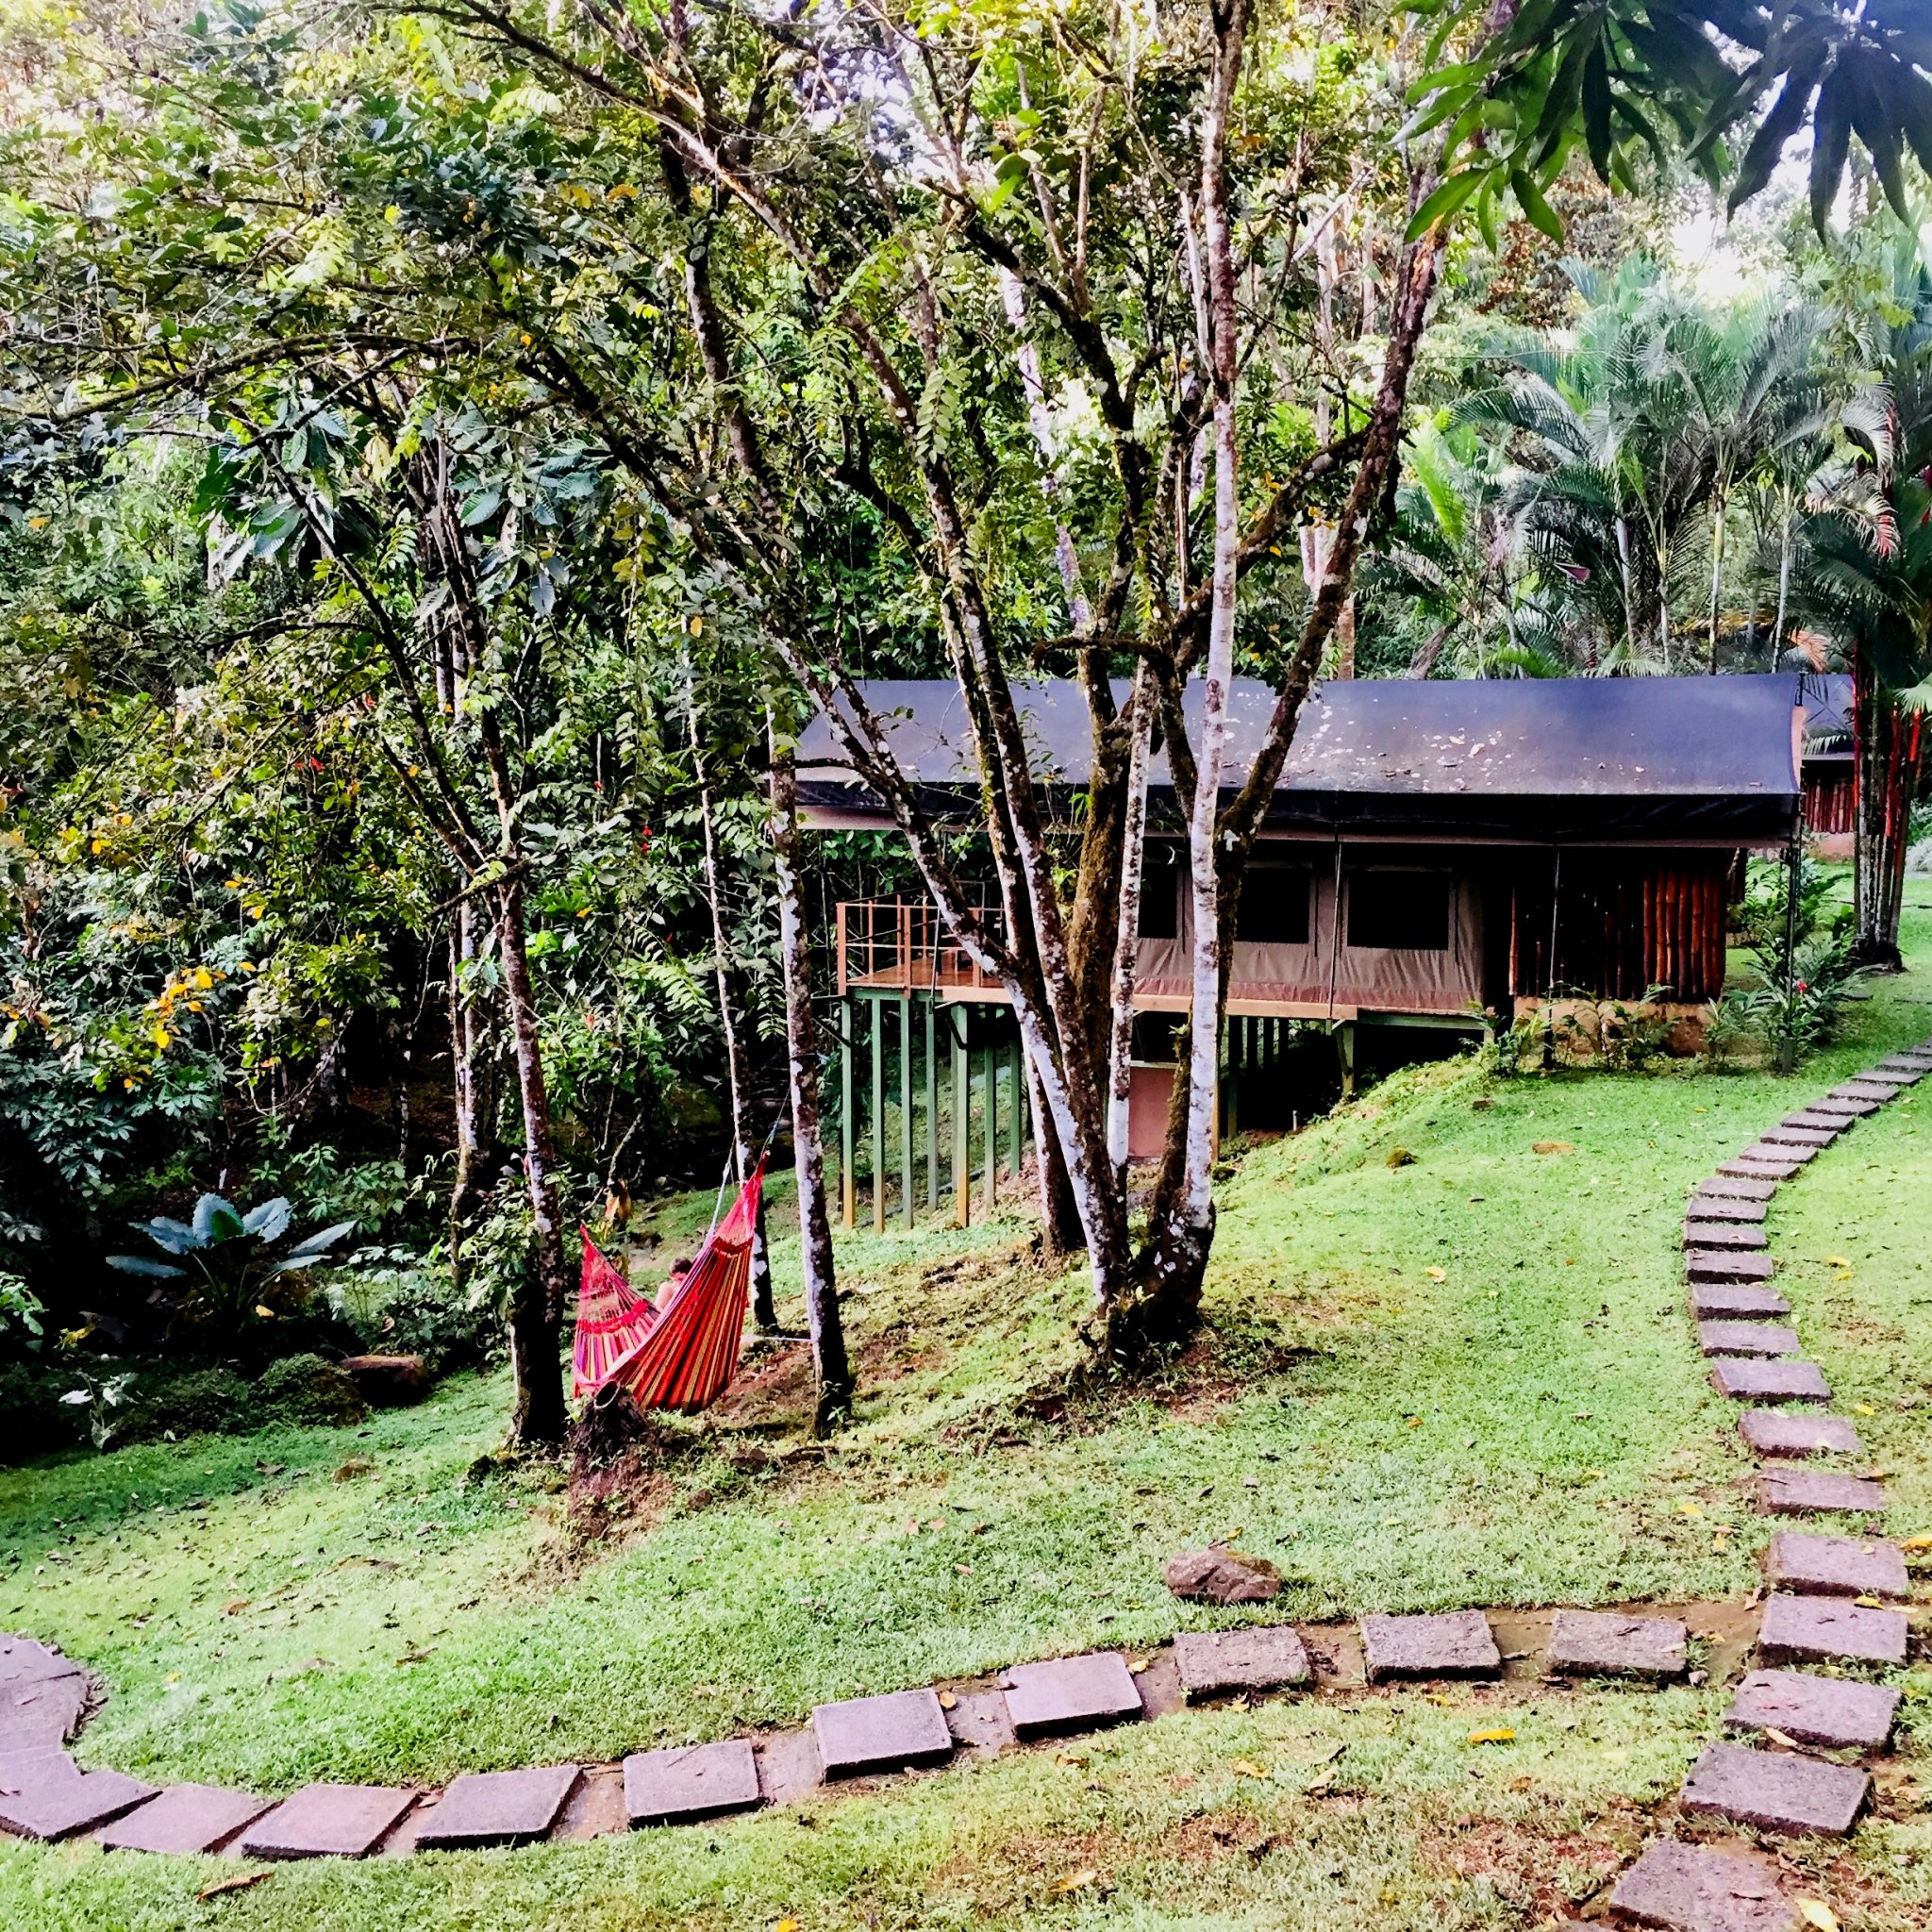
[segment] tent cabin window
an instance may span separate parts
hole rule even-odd
[[[1178,840],[1150,839],[1145,842],[1137,936],[1145,940],[1171,941],[1180,938],[1180,892],[1183,876],[1182,853]]]
[[[1390,868],[1367,868],[1354,871],[1347,879],[1347,943],[1353,948],[1445,952],[1449,947],[1451,876],[1448,873]]]
[[[1244,873],[1237,912],[1235,938],[1238,942],[1286,945],[1307,945],[1310,937],[1310,904],[1314,874],[1307,866],[1266,861],[1250,863]]]

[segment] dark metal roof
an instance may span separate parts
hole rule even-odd
[[[1798,792],[1799,676],[1766,675],[1543,680],[1330,680],[1308,698],[1267,822],[1274,828],[1550,839],[1726,840],[1751,843],[1782,837],[1794,821]],[[889,720],[892,748],[936,810],[974,810],[978,788],[961,697],[949,680],[869,682],[866,701]],[[1038,774],[1057,789],[1077,788],[1086,775],[1090,724],[1077,686],[1041,679],[1016,686]],[[815,720],[800,744],[800,801],[820,824],[880,817],[880,803],[843,768],[828,724]],[[1230,697],[1226,777],[1234,785],[1248,769],[1274,703],[1273,691],[1257,680],[1238,680]],[[1172,797],[1164,760],[1155,759],[1156,812]],[[1189,691],[1190,715],[1198,717],[1199,686]]]

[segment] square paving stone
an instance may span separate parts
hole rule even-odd
[[[1666,1840],[1651,1843],[1613,1888],[1609,1907],[1624,1920],[1671,1932],[1793,1932],[1798,1921],[1794,1904],[1781,1892],[1774,1871],[1757,1858],[1709,1846]]]
[[[1746,1443],[1762,1456],[1798,1457],[1823,1454],[1862,1454],[1862,1442],[1854,1426],[1837,1417],[1802,1415],[1753,1409],[1739,1418],[1739,1429]]]
[[[1842,1510],[1869,1517],[1882,1512],[1887,1506],[1882,1484],[1868,1478],[1807,1470],[1768,1470],[1759,1478],[1759,1500],[1768,1513],[1797,1514]]]
[[[1678,1620],[1575,1610],[1557,1611],[1546,1661],[1551,1672],[1574,1675],[1621,1675],[1662,1679],[1682,1675],[1686,1669],[1686,1624]]]
[[[15,1748],[0,1756],[0,1796],[27,1795],[47,1783],[76,1781],[85,1774],[60,1745],[40,1742]]]
[[[426,1812],[414,1840],[419,1851],[526,1844],[549,1836],[583,1773],[574,1764],[460,1775],[448,1786],[440,1801]]]
[[[18,1779],[20,1790],[0,1795],[0,1831],[44,1841],[64,1840],[96,1828],[132,1810],[155,1795],[157,1789],[114,1771],[99,1771],[75,1775],[70,1769],[63,1773],[49,1765],[44,1774]]]
[[[1802,1172],[1800,1163],[1762,1154],[1750,1154],[1735,1157],[1720,1164],[1718,1172],[1721,1176],[1763,1179],[1771,1182],[1790,1181]]]
[[[40,1678],[0,1686],[0,1730],[16,1724],[57,1725],[62,1738],[73,1735],[79,1727],[89,1703],[91,1685],[87,1676],[78,1674],[51,1678]]]
[[[1790,1313],[1790,1304],[1777,1291],[1753,1284],[1694,1284],[1690,1292],[1692,1314],[1699,1320],[1735,1320],[1783,1316]]]
[[[1796,1755],[1767,1752],[1744,1746],[1718,1743],[1706,1747],[1680,1791],[1679,1806],[1689,1812],[1719,1816],[1774,1833],[1842,1836],[1850,1831],[1870,1790],[1870,1776],[1862,1770]]]
[[[108,1848],[187,1856],[209,1853],[271,1808],[272,1801],[232,1790],[191,1783],[169,1787],[148,1803],[93,1834],[97,1842]]]
[[[1189,1698],[1303,1685],[1310,1680],[1310,1667],[1306,1646],[1292,1627],[1278,1625],[1204,1633],[1183,1633],[1174,1639],[1174,1653],[1182,1684]]]
[[[1686,1249],[1738,1252],[1765,1250],[1769,1245],[1766,1231],[1759,1226],[1725,1221],[1688,1220],[1682,1224],[1681,1244]]]
[[[246,1830],[239,1844],[243,1856],[268,1859],[296,1859],[330,1856],[360,1857],[372,1853],[403,1818],[415,1801],[416,1792],[404,1789],[318,1783],[300,1790]]]
[[[656,1750],[628,1756],[624,1762],[625,1811],[632,1827],[691,1822],[754,1808],[763,1802],[753,1746],[748,1740],[733,1739],[716,1742]]]
[[[1773,1537],[1765,1563],[1768,1579],[1774,1588],[1825,1595],[1907,1597],[1908,1587],[1903,1554],[1898,1546],[1884,1540],[1817,1536],[1787,1531]]]
[[[58,1711],[35,1717],[0,1718],[0,1775],[10,1759],[60,1753],[68,1735]]]
[[[919,1689],[816,1707],[812,1721],[824,1776],[840,1778],[941,1763],[950,1756],[954,1745],[936,1694],[929,1689]]]
[[[1768,1204],[1765,1198],[1732,1197],[1702,1190],[1690,1197],[1686,1209],[1686,1223],[1729,1222],[1743,1224],[1760,1224],[1768,1218]]]
[[[1764,1206],[1775,1196],[1778,1182],[1756,1176],[1730,1174],[1720,1172],[1698,1185],[1696,1198],[1724,1198]]]
[[[1820,1149],[1815,1146],[1795,1141],[1774,1142],[1763,1137],[1744,1149],[1740,1157],[1747,1159],[1773,1162],[1801,1167],[1815,1159]]]
[[[63,1655],[27,1637],[0,1633],[0,1688],[84,1675],[81,1666]]]
[[[1880,1108],[1893,1100],[1909,1083],[1896,1075],[1862,1075],[1832,1091],[1831,1098],[1865,1102]]]
[[[1103,1652],[1010,1668],[1004,1675],[1008,1709],[1017,1734],[1022,1740],[1075,1732],[1140,1719],[1143,1710],[1134,1679],[1120,1652]]]
[[[1829,1127],[1792,1124],[1781,1122],[1760,1136],[1764,1142],[1774,1147],[1784,1145],[1822,1149],[1832,1144],[1838,1137],[1837,1130]]]
[[[1774,1270],[1771,1257],[1765,1255],[1731,1253],[1706,1249],[1686,1251],[1684,1258],[1687,1278],[1693,1282],[1761,1282],[1770,1279]]]
[[[1768,1360],[1721,1357],[1711,1364],[1711,1381],[1719,1393],[1733,1399],[1760,1403],[1791,1402],[1827,1402],[1830,1398],[1830,1389],[1817,1364],[1787,1358]]]
[[[1905,1617],[1897,1611],[1862,1606],[1834,1598],[1780,1594],[1770,1597],[1764,1606],[1756,1650],[1762,1664],[1799,1664],[1837,1660],[1901,1664],[1906,1660],[1907,1627]]]
[[[996,1752],[1009,1748],[1018,1740],[1004,1693],[996,1689],[959,1691],[949,1707],[943,1706],[949,1730],[957,1745],[985,1752]]]
[[[1777,1357],[1796,1356],[1800,1348],[1794,1330],[1778,1324],[1732,1320],[1711,1320],[1699,1323],[1699,1342],[1705,1356]]]
[[[1432,1615],[1370,1615],[1359,1620],[1366,1673],[1369,1682],[1418,1677],[1479,1677],[1500,1674],[1501,1656],[1483,1611],[1472,1610]]]
[[[1811,1104],[1806,1112],[1826,1118],[1860,1119],[1869,1117],[1878,1112],[1883,1103],[1879,1100],[1840,1092],[1835,1092]]]
[[[1774,1729],[1800,1742],[1830,1748],[1879,1749],[1888,1741],[1902,1693],[1890,1688],[1799,1673],[1754,1671],[1741,1680],[1724,1720],[1729,1726],[1745,1729]]]
[[[1846,1133],[1856,1123],[1855,1117],[1821,1111],[1813,1108],[1807,1108],[1785,1117],[1779,1125],[1786,1127],[1811,1130],[1835,1136]]]

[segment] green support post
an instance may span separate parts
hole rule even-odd
[[[873,1192],[873,1222],[875,1234],[885,1233],[887,1207],[887,1172],[885,1155],[885,1108],[883,999],[875,997],[869,1002],[871,1008],[872,1117],[871,1125]]]
[[[962,1228],[969,1225],[971,1207],[969,1130],[970,1126],[971,1073],[967,1048],[956,1014],[949,1014],[953,1083],[952,1144],[956,1224]]]
[[[856,1131],[853,1056],[855,1040],[856,1009],[853,1000],[847,996],[841,1001],[840,1079],[841,1102],[841,1224],[847,1229],[856,1228]]]
[[[1231,1139],[1239,1132],[1239,1067],[1240,1020],[1236,1018],[1227,1022],[1224,1035],[1224,1051],[1225,1108],[1225,1135]]]
[[[900,1156],[903,1224],[909,1230],[916,1225],[917,1197],[913,1177],[914,1147],[913,1012],[910,994],[902,994],[899,1002],[900,1089]]]
[[[941,1178],[939,1139],[939,1091],[937,1023],[938,1002],[936,993],[928,996],[924,1004],[925,1036],[925,1095],[928,1209],[936,1215],[941,1208]]]
[[[982,1058],[984,1095],[982,1117],[983,1141],[985,1160],[985,1202],[990,1214],[997,1202],[997,1119],[998,1066],[996,1049],[990,1042],[983,1050]]]

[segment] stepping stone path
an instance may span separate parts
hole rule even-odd
[[[1902,1693],[1890,1688],[1798,1673],[1754,1671],[1741,1681],[1724,1720],[1728,1725],[1738,1729],[1774,1730],[1799,1742],[1835,1749],[1882,1749],[1889,1740]]]
[[[758,1766],[750,1740],[740,1739],[632,1755],[623,1764],[627,1822],[634,1827],[696,1822],[755,1807],[763,1801]]]
[[[227,1789],[190,1783],[172,1786],[131,1813],[95,1832],[95,1841],[110,1849],[189,1855],[212,1853],[272,1808],[272,1801]]]
[[[1191,1699],[1300,1690],[1314,1682],[1308,1649],[1294,1628],[1270,1625],[1182,1634],[1140,1680],[1118,1651],[1012,1666],[997,1689],[910,1690],[817,1707],[808,1729],[642,1752],[623,1760],[621,1807],[614,1769],[566,1765],[464,1775],[420,1806],[413,1790],[317,1783],[278,1803],[218,1787],[181,1783],[161,1791],[111,1770],[83,1772],[61,1747],[85,1720],[96,1690],[81,1665],[32,1639],[0,1633],[0,1831],[49,1840],[92,1833],[102,1848],[277,1859],[515,1844],[620,1828],[692,1824],[793,1799],[826,1782],[943,1764],[961,1747],[985,1750],[1142,1719]],[[1691,1315],[1718,1392],[1748,1404],[1825,1404],[1831,1392],[1818,1366],[1799,1357],[1787,1298],[1764,1285],[1774,1271],[1764,1228],[1775,1191],[1844,1132],[1932,1073],[1932,1041],[1848,1082],[1720,1165],[1687,1199],[1683,1235]],[[1907,1651],[1907,1617],[1874,1600],[1909,1595],[1902,1549],[1881,1537],[1774,1536],[1754,1669],[1738,1686],[1724,1724],[1775,1745],[1872,1754],[1888,1746],[1901,1698],[1891,1688],[1775,1666],[1902,1665]],[[1612,1922],[1696,1932],[1793,1932],[1798,1911],[1770,1863],[1748,1847],[1662,1840],[1650,1844],[1617,1882],[1607,1904]],[[1707,1747],[1682,1788],[1681,1809],[1773,1832],[1841,1836],[1852,1828],[1871,1787],[1863,1767],[1721,1740]],[[1840,1417],[1751,1406],[1738,1417],[1740,1441],[1760,1457],[1759,1498],[1768,1511],[1883,1514],[1886,1491],[1873,1476],[1789,1466],[1794,1459],[1863,1454],[1858,1432]],[[1669,1681],[1686,1673],[1687,1625],[1674,1618],[1568,1609],[1556,1612],[1544,1661],[1549,1674]],[[1497,1677],[1504,1662],[1483,1611],[1369,1616],[1359,1623],[1366,1680]],[[1223,1552],[1184,1553],[1175,1564],[1213,1562]]]
[[[1790,1313],[1789,1302],[1775,1291],[1750,1284],[1694,1284],[1690,1294],[1692,1318],[1701,1321],[1780,1317]]]
[[[1790,1114],[1703,1183],[1687,1207],[1683,1239],[1699,1343],[1720,1395],[1757,1404],[1828,1403],[1831,1391],[1817,1365],[1799,1359],[1796,1331],[1750,1318],[1790,1312],[1782,1297],[1745,1285],[1765,1280],[1773,1270],[1761,1227],[1775,1184],[1795,1179],[1815,1155],[1932,1071],[1932,1041]],[[1773,1538],[1765,1565],[1770,1587],[1756,1648],[1760,1664],[1902,1664],[1908,1636],[1905,1616],[1875,1602],[1909,1593],[1902,1549],[1888,1541],[1782,1533]],[[1714,1742],[1697,1761],[1679,1796],[1682,1809],[1774,1832],[1841,1836],[1851,1829],[1871,1786],[1865,1770],[1787,1753]],[[1796,1914],[1765,1868],[1700,1846],[1653,1844],[1613,1890],[1609,1908],[1620,1919],[1694,1932],[1789,1932]],[[1888,1688],[1763,1668],[1743,1679],[1724,1721],[1729,1729],[1762,1732],[1774,1743],[1872,1752],[1888,1744],[1899,1698]],[[1873,1520],[1886,1510],[1885,1488],[1872,1476],[1790,1466],[1798,1458],[1863,1454],[1857,1431],[1841,1419],[1752,1407],[1739,1420],[1741,1441],[1759,1457],[1759,1507],[1777,1515],[1843,1512]]]
[[[1470,1678],[1495,1675],[1501,1671],[1501,1656],[1484,1613],[1476,1608],[1454,1613],[1411,1616],[1374,1615],[1361,1618],[1360,1626],[1367,1679],[1372,1683],[1399,1678],[1440,1677]]]
[[[1757,1659],[1770,1665],[1847,1661],[1898,1665],[1906,1661],[1907,1634],[1907,1619],[1897,1611],[1823,1597],[1778,1594],[1769,1598],[1764,1606],[1757,1645]]]
[[[1748,1446],[1763,1457],[1798,1457],[1827,1454],[1862,1454],[1862,1442],[1854,1426],[1840,1419],[1827,1416],[1797,1415],[1768,1408],[1748,1410],[1739,1419],[1739,1431]]]
[[[1663,1928],[1668,1932],[1793,1932],[1798,1921],[1794,1903],[1781,1892],[1774,1870],[1746,1852],[1664,1840],[1649,1845],[1612,1889],[1609,1907],[1623,1923]]]
[[[1770,1513],[1795,1514],[1821,1512],[1849,1512],[1866,1516],[1881,1513],[1887,1505],[1882,1485],[1873,1479],[1810,1471],[1778,1470],[1765,1472],[1759,1478],[1760,1505]]]
[[[1768,1752],[1733,1744],[1714,1743],[1698,1758],[1680,1793],[1679,1805],[1687,1812],[1715,1815],[1774,1833],[1842,1836],[1849,1832],[1869,1792],[1871,1780],[1864,1771],[1801,1756]]]
[[[1829,1402],[1830,1389],[1816,1364],[1784,1358],[1771,1360],[1719,1358],[1712,1363],[1711,1381],[1719,1393],[1733,1399],[1759,1403],[1789,1402]]]
[[[1693,1283],[1721,1283],[1761,1282],[1770,1278],[1774,1266],[1768,1256],[1755,1254],[1736,1254],[1714,1250],[1699,1249],[1686,1252],[1685,1264],[1687,1278]]]
[[[1572,1675],[1624,1675],[1660,1680],[1681,1676],[1687,1668],[1687,1627],[1678,1620],[1562,1609],[1555,1617],[1546,1665],[1552,1673]]]
[[[1013,1667],[1004,1678],[1008,1707],[1017,1737],[1024,1739],[1057,1736],[1138,1720],[1144,1714],[1136,1682],[1120,1652],[1107,1652]]]
[[[414,1841],[420,1850],[451,1850],[531,1843],[549,1835],[583,1775],[579,1765],[567,1765],[460,1775],[447,1788],[441,1799],[423,1818]]]
[[[239,1843],[245,1857],[274,1860],[293,1860],[323,1857],[362,1857],[372,1854],[410,1809],[417,1794],[411,1790],[319,1783],[304,1788],[247,1828]]]
[[[1878,1596],[1904,1599],[1909,1592],[1903,1554],[1897,1545],[1883,1541],[1824,1537],[1788,1532],[1774,1536],[1766,1558],[1766,1575],[1774,1588],[1845,1597]]]
[[[1775,1324],[1730,1320],[1715,1320],[1699,1323],[1699,1339],[1702,1351],[1707,1357],[1784,1357],[1796,1356],[1800,1350],[1797,1336],[1792,1329]]]
[[[811,1720],[824,1776],[836,1779],[939,1764],[950,1757],[954,1746],[937,1693],[928,1689],[906,1690],[816,1707]]]
[[[1174,1639],[1174,1657],[1184,1692],[1190,1699],[1307,1685],[1311,1675],[1308,1655],[1299,1635],[1284,1625],[1204,1633],[1182,1633]]]

